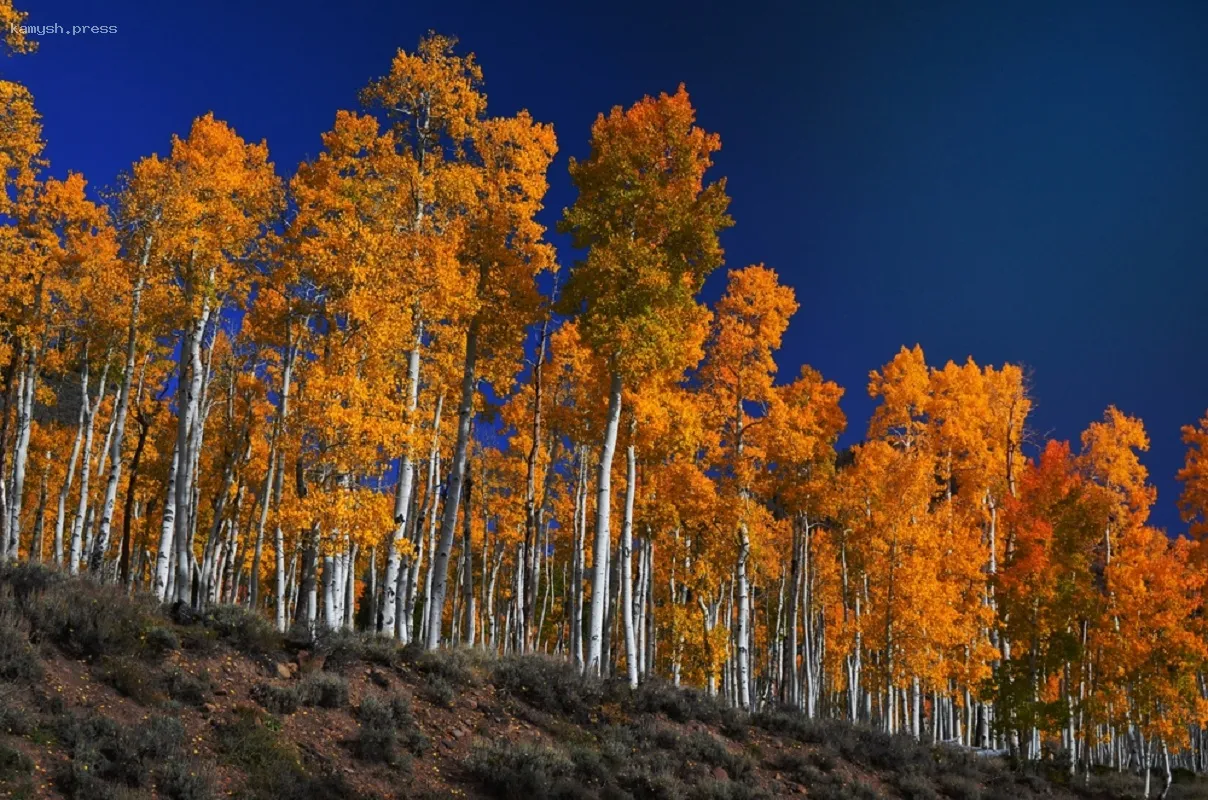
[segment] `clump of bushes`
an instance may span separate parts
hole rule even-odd
[[[341,628],[333,631],[319,632],[314,643],[316,653],[324,655],[326,670],[341,670],[348,666],[361,662],[390,667],[397,666],[401,657],[401,649],[396,641],[371,633],[357,632]]]
[[[178,636],[171,628],[155,625],[147,630],[144,637],[144,646],[149,657],[159,659],[171,652],[180,649],[181,644]]]
[[[297,791],[297,787],[305,782],[305,774],[296,750],[280,741],[276,733],[268,728],[259,716],[250,712],[240,713],[233,721],[218,727],[219,750],[224,761],[243,770],[248,776],[247,790],[250,797],[267,799],[288,795],[287,791]]]
[[[250,692],[251,698],[271,713],[288,715],[296,712],[301,702],[299,689],[292,686],[279,686],[262,682],[253,686]]]
[[[306,768],[294,747],[280,740],[279,736],[265,723],[269,722],[252,710],[245,710],[228,723],[220,726],[217,731],[220,755],[225,762],[243,770],[247,777],[246,784],[239,796],[254,800],[342,800],[359,796],[346,783],[340,773],[312,775]]]
[[[155,701],[158,682],[155,675],[150,673],[146,664],[125,656],[106,656],[102,659],[99,675],[100,679],[123,695],[142,705],[150,704]]]
[[[30,758],[20,751],[0,743],[0,783],[10,782],[22,776],[33,774],[34,764]]]
[[[194,707],[201,707],[207,700],[212,690],[212,684],[208,673],[204,671],[195,676],[182,669],[177,668],[170,671],[164,676],[163,685],[169,697],[173,700]]]
[[[251,655],[260,655],[276,653],[282,649],[283,639],[270,622],[258,613],[238,605],[221,605],[208,610],[203,619],[204,625],[241,652]]]
[[[366,662],[386,667],[395,667],[401,659],[401,649],[396,641],[380,636],[369,636],[362,639],[361,659]]]
[[[342,708],[348,704],[349,696],[348,682],[342,677],[333,673],[317,672],[309,675],[303,680],[299,688],[299,698],[304,705],[333,709]]]
[[[203,762],[173,759],[168,761],[154,771],[155,785],[160,794],[174,800],[210,800],[215,797],[213,773],[211,765]]]
[[[678,687],[667,681],[652,677],[643,682],[624,699],[631,711],[655,714],[661,713],[679,723],[695,721],[711,725],[719,725],[729,738],[740,739],[746,735],[747,722],[740,711],[725,704],[723,700],[695,688]]]
[[[56,720],[55,733],[66,747],[71,760],[59,772],[56,779],[60,788],[67,797],[84,799],[118,797],[124,790],[146,788],[155,770],[180,757],[185,740],[185,732],[179,720],[169,717],[154,717],[136,728],[126,729],[114,721],[96,714],[78,715],[65,713]]]
[[[456,692],[452,685],[446,679],[439,675],[430,675],[423,686],[422,692],[425,698],[434,705],[447,708],[452,706],[456,697]]]
[[[494,681],[498,690],[518,698],[541,711],[568,716],[578,721],[585,721],[603,700],[603,686],[599,680],[586,677],[572,665],[564,661],[542,656],[512,656],[500,660],[494,668]]]
[[[548,798],[570,798],[590,796],[585,788],[581,788],[575,780],[575,764],[562,750],[527,742],[510,742],[506,740],[496,740],[490,744],[476,747],[467,762],[466,768],[479,782],[495,796],[509,800],[544,800]]]
[[[465,648],[453,648],[430,651],[419,651],[414,644],[404,650],[404,657],[413,663],[416,670],[430,680],[436,676],[454,686],[464,687],[477,685],[479,672],[485,659],[481,651]]]
[[[91,661],[106,655],[113,656],[154,655],[145,646],[145,633],[155,625],[154,611],[149,601],[143,598],[130,598],[119,587],[98,585],[87,581],[52,581],[42,592],[32,589],[22,605],[33,632],[40,639],[54,643],[70,656]]]
[[[62,574],[41,563],[15,561],[0,565],[0,584],[8,587],[13,598],[19,607],[25,607],[31,597],[44,592],[54,585],[62,581]]]
[[[373,696],[365,697],[357,711],[357,718],[360,725],[360,731],[354,746],[357,756],[365,760],[387,763],[398,766],[401,762],[398,747],[400,743],[411,755],[419,755],[428,747],[428,739],[417,727],[408,702],[403,697],[396,695],[386,701]]]
[[[14,695],[16,691],[15,687],[0,687],[0,733],[6,733],[18,736],[24,736],[30,734],[37,725],[37,716],[24,706],[18,703]]]
[[[0,599],[0,681],[35,681],[42,676],[42,666],[30,641],[28,624],[13,611],[5,608],[6,604]]]
[[[673,746],[674,751],[687,762],[694,762],[724,769],[732,780],[740,780],[752,774],[754,765],[751,759],[743,753],[733,753],[720,741],[711,734],[697,731],[677,738]]]

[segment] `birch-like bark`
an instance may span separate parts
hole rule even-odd
[[[298,345],[294,338],[292,320],[286,320],[286,345],[282,376],[282,388],[270,446],[270,459],[276,459],[269,466],[270,479],[266,478],[265,494],[258,523],[257,540],[249,594],[254,608],[259,603],[259,576],[263,534],[270,502],[273,508],[279,507],[284,481],[284,454],[280,446],[288,416],[294,366],[298,351]],[[286,600],[286,573],[284,547],[284,533],[278,520],[274,526],[275,572],[274,603],[276,629],[280,632],[285,632],[287,623]],[[303,320],[301,327],[305,329],[308,322]]]
[[[7,541],[9,519],[8,510],[8,500],[6,475],[7,447],[9,440],[9,429],[13,408],[17,402],[18,388],[18,369],[22,356],[23,347],[19,339],[10,354],[9,361],[4,370],[4,387],[0,399],[0,542]]]
[[[799,525],[794,519],[789,580],[792,589],[788,592],[789,604],[786,616],[787,628],[785,632],[787,641],[784,656],[784,683],[782,691],[782,702],[799,709],[801,708],[801,695],[797,661],[797,655],[799,650],[798,621],[801,596],[801,582],[800,535]]]
[[[0,561],[17,558],[20,540],[21,514],[33,414],[34,397],[37,380],[37,348],[32,348],[27,355],[27,362],[20,381],[16,436],[13,462],[12,489],[9,499],[7,536],[0,540]]]
[[[442,632],[443,610],[448,580],[448,569],[461,497],[469,446],[476,381],[476,370],[478,339],[482,321],[477,315],[471,322],[466,334],[465,355],[456,441],[448,480],[438,546],[431,567],[434,577],[425,648],[433,651],[439,644]]]
[[[572,603],[571,648],[577,668],[586,669],[583,642],[583,620],[584,602],[583,587],[585,568],[586,513],[587,491],[587,460],[586,449],[580,445],[578,455],[578,472],[576,486],[575,521],[575,547],[573,557],[572,580]]]
[[[90,567],[91,554],[95,544],[99,519],[98,509],[90,497],[86,515],[87,524],[85,541],[82,555],[86,562],[86,566]],[[99,476],[107,474],[108,460],[116,422],[116,402],[110,415],[104,439],[97,460],[96,474]]]
[[[112,521],[122,469],[122,460],[121,456],[136,359],[137,332],[143,287],[141,273],[133,288],[130,323],[127,334],[126,356],[115,416],[113,434],[110,443],[110,469],[103,501],[99,529],[91,556],[89,570],[96,573],[100,568],[111,537]],[[146,269],[152,239],[149,235],[145,241],[142,268]]]
[[[536,475],[540,452],[542,417],[542,403],[543,377],[550,319],[546,318],[542,324],[532,378],[533,394],[533,411],[531,431],[532,440],[526,462],[525,505],[525,545],[527,557],[524,564],[526,591],[524,595],[522,642],[522,651],[528,648],[531,642],[530,633],[537,594],[537,567],[540,558],[537,546],[541,509],[538,505],[536,494]]]
[[[408,355],[408,398],[407,402],[408,436],[400,462],[395,501],[394,516],[395,527],[389,542],[384,586],[383,609],[380,631],[394,639],[398,626],[396,620],[397,595],[401,560],[400,547],[407,531],[414,481],[415,465],[412,457],[411,440],[414,435],[416,410],[418,405],[420,358],[420,345],[423,333],[422,321],[417,320],[416,342]]]
[[[288,622],[286,588],[287,584],[284,533],[282,526],[279,521],[274,526],[275,570],[274,598],[275,604],[275,625],[278,632],[285,632]],[[274,503],[279,502],[280,491],[283,483],[284,454],[279,452],[277,456],[275,487],[273,499]]]
[[[430,615],[434,574],[431,564],[435,556],[436,538],[437,512],[440,489],[439,477],[441,473],[441,459],[439,449],[435,449],[429,458],[429,488],[426,505],[425,528],[427,532],[427,547],[430,564],[425,576],[425,581],[421,621],[420,639],[426,642]]]
[[[444,392],[437,396],[434,413],[423,504],[414,516],[412,526],[414,533],[412,543],[416,553],[409,574],[408,592],[404,600],[404,612],[396,613],[401,635],[405,624],[407,642],[416,638],[413,634],[414,616],[419,590],[419,577],[422,569],[426,551],[431,549],[431,521],[434,517],[435,499],[439,484],[439,465],[440,461],[439,438],[443,409]],[[425,577],[420,633],[421,637],[426,629],[431,591],[431,569]],[[430,541],[425,547],[425,534]]]
[[[737,593],[737,655],[736,659],[738,703],[742,709],[750,708],[751,688],[749,670],[749,659],[750,619],[751,615],[750,596],[746,567],[750,551],[749,531],[745,522],[740,527],[739,557],[737,561],[735,586]]]
[[[633,440],[636,428],[631,421],[630,430],[630,440],[626,450],[627,464],[627,479],[620,549],[621,610],[623,621],[626,650],[627,676],[631,688],[636,688],[638,684],[638,655],[634,617],[632,559],[632,539],[636,476],[636,460],[635,445]]]
[[[190,550],[194,464],[192,426],[201,424],[200,403],[203,382],[202,343],[210,313],[210,303],[207,298],[203,303],[200,316],[187,331],[182,347],[178,381],[177,402],[178,418],[176,448],[179,457],[172,493],[175,506],[175,526],[176,576],[174,590],[174,600],[191,601],[192,558]]]
[[[175,528],[176,506],[174,489],[180,460],[180,451],[174,447],[173,457],[170,465],[166,483],[168,488],[166,495],[156,560],[154,591],[157,599],[162,603],[168,599],[171,561],[173,554],[173,535]]]
[[[593,549],[591,610],[588,649],[585,673],[599,675],[601,671],[604,620],[607,606],[608,556],[610,545],[611,474],[622,404],[622,379],[620,373],[614,369],[610,383],[608,413],[597,474],[596,532]]]
[[[86,522],[95,424],[97,413],[104,400],[108,369],[108,355],[101,373],[96,401],[92,401],[86,391],[84,397],[87,404],[86,413],[86,425],[77,512],[73,520],[69,560],[69,574],[78,575],[82,556],[84,527]]]

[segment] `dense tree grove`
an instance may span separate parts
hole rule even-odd
[[[212,114],[128,170],[105,205],[93,200],[82,177],[46,178],[41,121],[26,88],[1,81],[0,558],[41,561],[193,607],[244,603],[287,629],[359,628],[429,648],[454,645],[559,655],[592,674],[700,686],[745,709],[782,705],[938,740],[1011,750],[1028,759],[1068,757],[1069,768],[1207,767],[1208,661],[1202,538],[1208,531],[1208,417],[1186,430],[1183,510],[1192,538],[1171,538],[1146,524],[1155,493],[1139,458],[1149,441],[1140,421],[1110,407],[1078,444],[1030,439],[1028,382],[1017,365],[927,364],[920,348],[903,349],[868,380],[878,405],[862,444],[838,453],[841,389],[807,366],[785,376],[775,360],[799,301],[769,266],[730,269],[725,294],[711,309],[697,298],[707,276],[724,265],[718,234],[731,224],[724,180],[707,178],[720,138],[699,128],[686,91],[644,99],[596,119],[588,157],[569,166],[578,197],[559,223],[583,257],[562,270],[538,220],[556,147],[553,129],[526,114],[490,117],[480,64],[434,33],[363,89],[359,108],[337,113],[320,155],[283,181],[263,143],[249,143]],[[0,19],[21,19],[5,2]],[[31,49],[10,34],[10,51]]]

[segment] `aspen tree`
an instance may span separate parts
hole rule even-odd
[[[606,597],[607,553],[610,547],[611,475],[626,377],[638,385],[651,370],[667,369],[674,365],[690,366],[693,353],[684,354],[678,338],[682,331],[692,329],[702,313],[694,298],[708,274],[722,262],[717,232],[730,225],[724,179],[705,186],[704,176],[721,141],[695,125],[695,112],[682,85],[676,94],[643,99],[627,110],[617,107],[594,122],[590,155],[582,162],[571,160],[570,172],[579,197],[564,214],[560,229],[571,234],[575,247],[588,250],[587,258],[574,266],[566,285],[561,308],[577,315],[584,340],[609,366],[607,423],[603,431],[596,481],[597,498],[592,573],[592,597],[586,671],[600,673]]]

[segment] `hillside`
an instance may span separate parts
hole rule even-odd
[[[341,798],[499,797],[512,798],[752,798],[802,795],[812,798],[973,798],[1137,797],[1143,789],[1135,776],[1106,773],[1063,787],[1057,768],[1016,769],[1004,761],[838,723],[813,723],[791,711],[741,715],[699,693],[652,681],[633,692],[622,684],[584,680],[559,661],[537,656],[496,659],[477,651],[451,650],[429,654],[353,633],[333,634],[311,643],[278,636],[264,620],[237,607],[219,607],[202,616],[178,608],[175,614],[116,590],[28,565],[0,569],[0,796],[28,798],[271,798],[275,800]],[[1208,784],[1178,775],[1170,797],[1208,797]]]

